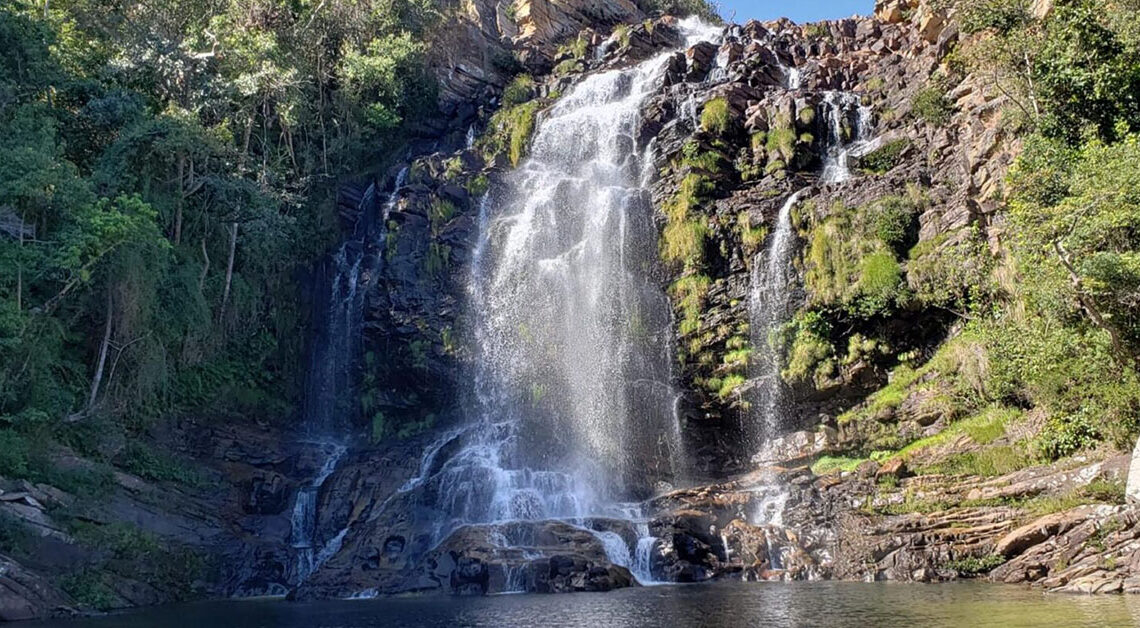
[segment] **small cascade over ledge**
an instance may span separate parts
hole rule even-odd
[[[827,135],[825,144],[824,163],[821,179],[822,183],[842,183],[852,178],[849,163],[850,157],[860,155],[869,145],[868,134],[872,126],[872,108],[862,105],[859,95],[851,93],[830,91],[826,93],[821,105],[826,116]]]

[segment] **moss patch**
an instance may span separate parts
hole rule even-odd
[[[700,122],[703,131],[717,135],[724,135],[728,130],[731,122],[730,117],[729,104],[727,100],[723,98],[716,98],[707,102],[703,107]]]

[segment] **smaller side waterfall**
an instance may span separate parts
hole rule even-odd
[[[339,551],[347,532],[345,528],[322,544],[317,544],[318,500],[321,489],[348,451],[340,442],[350,427],[356,403],[355,392],[362,346],[364,316],[368,292],[377,284],[383,266],[388,217],[395,207],[406,182],[408,167],[403,167],[395,178],[392,190],[383,205],[378,204],[376,184],[369,185],[357,204],[358,214],[352,231],[332,257],[332,268],[326,268],[328,299],[317,317],[318,330],[310,357],[312,365],[307,377],[303,429],[311,440],[308,444],[319,446],[323,460],[320,469],[310,483],[298,491],[291,516],[291,545],[297,552],[292,574],[294,582],[301,583]]]
[[[794,281],[794,270],[792,262],[794,239],[791,212],[805,190],[799,190],[788,197],[780,210],[766,250],[754,260],[752,272],[752,290],[750,302],[752,341],[757,351],[756,367],[760,380],[754,402],[761,424],[762,442],[775,438],[780,430],[780,408],[782,397],[779,356],[772,346],[771,336],[788,319],[791,287]]]

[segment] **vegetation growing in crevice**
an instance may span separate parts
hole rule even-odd
[[[839,206],[833,207],[826,217],[810,228],[805,256],[805,283],[811,307],[835,309],[850,315],[866,318],[887,313],[909,299],[898,251],[904,250],[915,240],[917,216],[924,202],[920,192],[915,191],[908,197],[886,197],[854,210]]]
[[[912,110],[920,119],[931,125],[938,127],[945,126],[950,120],[954,112],[953,106],[947,98],[945,85],[940,80],[933,80],[917,92],[912,103]]]
[[[717,97],[705,103],[702,109],[700,120],[701,129],[705,132],[719,136],[726,134],[729,129],[731,123],[731,119],[728,101],[722,97]]]
[[[517,167],[527,153],[535,129],[537,116],[544,104],[540,101],[535,100],[512,106],[504,106],[493,115],[488,126],[488,132],[481,137],[478,143],[488,161],[493,161],[498,154],[505,154],[513,167]]]
[[[901,163],[902,156],[912,145],[911,139],[901,138],[887,143],[859,158],[859,168],[873,174],[885,174]]]
[[[683,177],[675,196],[664,208],[667,221],[662,237],[661,256],[665,262],[682,267],[686,273],[696,273],[700,271],[704,262],[704,252],[707,229],[704,216],[700,213],[700,208],[714,188],[714,184],[707,176],[691,172]]]

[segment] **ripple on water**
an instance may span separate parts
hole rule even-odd
[[[339,628],[499,626],[601,626],[619,628],[662,626],[733,627],[737,626],[827,628],[874,626],[920,626],[924,628],[964,628],[1062,626],[1069,628],[1131,626],[1140,624],[1140,598],[1132,596],[1070,596],[1048,595],[1021,587],[976,583],[922,585],[891,583],[734,583],[650,587],[595,594],[493,596],[482,598],[433,597],[302,603],[243,601],[202,603],[160,608],[103,618],[24,624],[30,628],[261,628]]]

